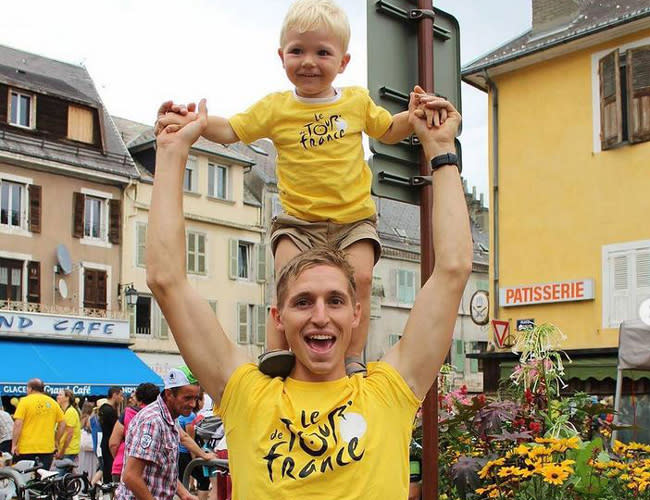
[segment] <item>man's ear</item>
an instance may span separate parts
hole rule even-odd
[[[356,328],[359,326],[361,318],[361,304],[358,302],[356,302],[354,308],[354,315],[352,324],[352,328]]]
[[[283,50],[280,46],[280,48],[278,48],[278,54],[282,62],[283,69],[285,67],[284,62],[284,57]]]
[[[338,73],[343,73],[350,61],[351,57],[350,53],[346,53],[343,57],[339,68]]]
[[[284,333],[284,326],[282,322],[279,309],[275,306],[271,306],[270,313],[271,313],[271,317],[275,325],[276,329],[280,332]]]

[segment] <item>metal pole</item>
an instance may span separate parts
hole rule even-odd
[[[423,404],[423,441],[422,500],[438,500],[438,410],[437,397],[438,389],[436,380],[431,388]],[[421,195],[420,208],[421,274],[421,281],[423,285],[432,273],[435,259],[433,249],[432,226],[432,219],[431,215],[433,196],[432,185],[427,185],[420,188]],[[421,87],[427,92],[434,92],[434,86],[433,19],[426,16],[418,21],[418,79]],[[427,159],[422,151],[420,155],[420,175],[425,176],[430,175],[430,168]],[[432,0],[418,0],[418,9],[433,10]]]

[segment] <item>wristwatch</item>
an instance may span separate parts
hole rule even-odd
[[[432,172],[444,165],[454,165],[458,167],[459,175],[462,171],[462,168],[459,164],[457,155],[454,153],[446,153],[436,156],[431,159],[431,166]]]

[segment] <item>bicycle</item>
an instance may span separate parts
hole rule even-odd
[[[0,500],[78,500],[79,494],[89,492],[91,488],[86,473],[76,474],[68,472],[61,476],[57,471],[49,471],[42,469],[40,464],[27,460],[17,462],[12,466],[0,468]],[[63,468],[69,471],[75,466],[74,462],[68,459],[54,462],[59,468]]]

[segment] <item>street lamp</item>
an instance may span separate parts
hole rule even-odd
[[[134,288],[133,283],[128,283],[126,284],[118,284],[118,296],[122,297],[120,296],[123,290],[126,300],[126,304],[131,307],[136,305],[138,300],[138,291]]]

